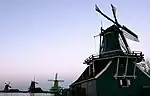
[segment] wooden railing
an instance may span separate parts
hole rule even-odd
[[[112,51],[102,52],[99,54],[94,54],[88,57],[83,63],[84,64],[88,64],[88,66],[90,62],[96,59],[107,57],[116,56],[132,56],[135,57],[133,56],[137,57],[141,57],[145,56],[141,53],[143,52],[137,51],[133,51],[129,53],[125,52],[124,52],[121,50],[114,50]]]

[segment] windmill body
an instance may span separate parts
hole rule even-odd
[[[30,90],[34,89],[36,84],[39,84],[37,82],[33,81],[31,81],[31,86],[30,84],[29,90]]]
[[[144,56],[142,52],[138,51],[131,51],[126,39],[127,38],[134,41],[139,42],[138,37],[138,36],[129,29],[123,25],[119,24],[117,19],[116,16],[116,8],[112,5],[111,5],[113,13],[114,19],[114,20],[110,18],[101,11],[96,4],[96,11],[111,22],[113,23],[113,25],[105,29],[101,28],[100,39],[100,51],[98,55],[92,55],[84,61],[84,64],[87,64],[87,67],[77,80],[71,84],[67,95],[63,95],[66,96],[146,96],[150,95],[149,90],[150,92],[150,76],[145,72],[144,72],[138,64],[139,63],[143,61],[144,61]]]
[[[9,91],[9,88],[11,88],[10,83],[9,81],[9,83],[5,83],[4,91]]]
[[[50,92],[54,94],[56,96],[60,96],[62,92],[60,91],[62,91],[62,87],[60,85],[59,87],[59,82],[64,82],[64,80],[58,80],[57,78],[57,74],[56,72],[55,79],[53,80],[47,80],[50,81],[54,82],[53,86],[51,87]]]
[[[42,93],[43,91],[40,87],[36,87],[36,83],[37,84],[39,83],[35,81],[35,77],[33,81],[32,80],[28,91],[28,92],[35,93]]]
[[[121,49],[118,38],[119,38],[119,36],[117,28],[115,25],[112,25],[112,26],[106,29],[102,34],[103,38],[103,43],[102,41],[103,47],[102,51],[105,52],[115,50],[121,50]]]

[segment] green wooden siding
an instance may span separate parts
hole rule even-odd
[[[118,85],[120,84],[118,80],[117,80],[113,77],[116,70],[116,68],[117,67],[113,66],[117,64],[111,64],[107,70],[96,80],[96,84],[97,96],[144,96],[144,94],[141,95],[142,86],[147,86],[149,85],[150,87],[150,78],[145,75],[142,71],[137,68],[136,69],[136,77],[137,75],[136,79],[133,79],[132,77],[131,81],[131,85],[132,86],[123,88]],[[150,89],[149,92],[150,94]],[[147,94],[146,96],[148,96]]]

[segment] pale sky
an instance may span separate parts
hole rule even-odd
[[[146,59],[150,57],[150,48],[149,44],[150,38],[149,28],[150,24],[150,1],[148,0],[97,0],[0,0],[0,65],[1,63],[0,71],[1,69],[0,76],[0,90],[2,90],[5,82],[11,81],[12,87],[18,88],[22,88],[27,89],[31,80],[35,77],[39,84],[42,88],[49,88],[51,83],[46,80],[53,79],[56,72],[58,73],[60,79],[64,79],[65,81],[62,86],[66,87],[78,78],[79,76],[84,70],[87,66],[82,64],[85,59],[89,56],[98,52],[98,42],[94,43],[94,39],[93,36],[98,34],[101,26],[101,19],[103,22],[103,27],[106,28],[112,24],[94,10],[95,4],[97,4],[102,11],[112,18],[112,13],[110,4],[113,4],[117,9],[117,16],[119,23],[125,25],[134,32],[139,35],[140,43],[133,42],[129,41],[131,48],[137,51],[142,51],[145,55]]]

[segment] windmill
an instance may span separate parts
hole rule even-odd
[[[104,30],[101,26],[101,33],[95,37],[100,36],[100,50],[98,55],[92,55],[86,59],[85,58],[84,64],[88,64],[86,68],[75,82],[72,83],[69,87],[69,92],[70,96],[138,96],[145,96],[149,94],[150,86],[150,76],[139,67],[138,64],[144,60],[144,56],[142,52],[138,51],[131,51],[127,42],[126,38],[127,38],[134,41],[139,42],[138,37],[138,36],[125,26],[118,23],[118,21],[116,17],[116,8],[111,4],[112,11],[114,19],[114,20],[110,18],[106,15],[99,9],[97,5],[95,5],[95,10],[107,19],[113,23],[114,24],[105,29]]]
[[[101,29],[103,28],[101,26],[100,41],[100,53],[99,58],[104,57],[116,56],[118,57],[116,61],[117,65],[116,68],[116,72],[114,76],[117,80],[118,77],[125,77],[123,78],[129,77],[133,77],[135,78],[136,63],[141,62],[143,60],[143,56],[142,52],[138,52],[132,51],[132,53],[126,40],[126,38],[127,38],[134,41],[139,42],[138,36],[125,26],[118,23],[118,21],[116,17],[116,8],[111,4],[113,16],[114,16],[114,20],[109,17],[106,15],[99,9],[97,5],[95,5],[95,10],[107,19],[113,23],[114,24],[105,30]],[[109,60],[114,60],[112,59],[111,59]]]
[[[116,17],[116,8],[111,4],[113,14],[114,18],[114,20],[109,17],[102,12],[98,7],[99,6],[95,5],[95,10],[107,19],[113,23],[113,25],[104,30],[101,26],[101,33],[98,35],[96,36],[100,36],[100,48],[99,55],[97,56],[92,55],[84,61],[84,65],[85,64],[89,65],[89,72],[93,77],[96,73],[97,75],[96,70],[100,70],[95,68],[96,65],[94,63],[95,61],[99,61],[103,62],[106,60],[112,63],[107,63],[109,64],[114,63],[115,69],[116,71],[113,77],[115,77],[115,79],[119,79],[125,78],[129,79],[134,78],[135,80],[136,74],[136,64],[142,61],[144,57],[143,56],[142,52],[136,51],[131,51],[127,42],[126,39],[127,38],[134,41],[139,42],[138,37],[138,36],[125,26],[118,23],[118,21]],[[107,65],[106,63],[104,66]]]
[[[9,88],[11,88],[10,83],[9,81],[9,83],[5,83],[4,91],[9,91]]]
[[[131,53],[128,43],[127,43],[126,38],[130,39],[130,40],[136,41],[136,42],[139,42],[138,37],[136,34],[132,32],[131,30],[126,27],[127,26],[121,25],[118,22],[117,18],[116,18],[116,8],[111,4],[111,7],[112,7],[112,12],[113,12],[114,20],[109,17],[102,12],[102,11],[99,9],[97,5],[95,5],[95,10],[103,16],[110,21],[115,24],[113,25],[110,28],[108,28],[108,30],[107,30],[108,32],[106,33],[106,31],[105,32],[104,31],[100,33],[104,35],[106,33],[107,34],[107,33],[111,33],[111,34],[116,36],[119,37],[119,42],[118,42],[118,40],[117,40],[118,38],[115,38],[116,40],[115,41],[117,41],[117,42],[114,42],[114,43],[118,43],[118,45],[115,44],[112,44],[112,46],[111,47],[115,48],[116,50],[117,48],[120,49],[120,46],[117,46],[120,45],[119,42],[121,42],[122,44],[121,44],[121,47],[124,49],[125,52],[127,52],[127,53]],[[102,46],[103,47],[103,49],[105,49],[105,50],[103,50],[103,51],[110,51],[111,50],[112,51],[112,48],[107,48],[111,46],[106,46],[106,44],[105,44]],[[112,43],[112,42],[108,42],[106,41],[107,39],[105,39],[105,36],[102,42]],[[125,38],[125,37],[127,37]],[[102,30],[102,29],[101,29]],[[101,50],[102,51],[102,50]]]
[[[31,81],[31,85],[30,83],[29,91],[33,90],[34,88],[35,90],[35,85],[39,83],[35,81],[35,76],[33,81],[32,79]]]
[[[59,82],[64,82],[64,80],[58,80],[57,78],[58,74],[56,72],[55,79],[53,80],[47,80],[49,81],[53,81],[54,83],[50,90],[55,93],[58,94],[56,93],[60,94],[61,92],[62,87],[59,86]]]

